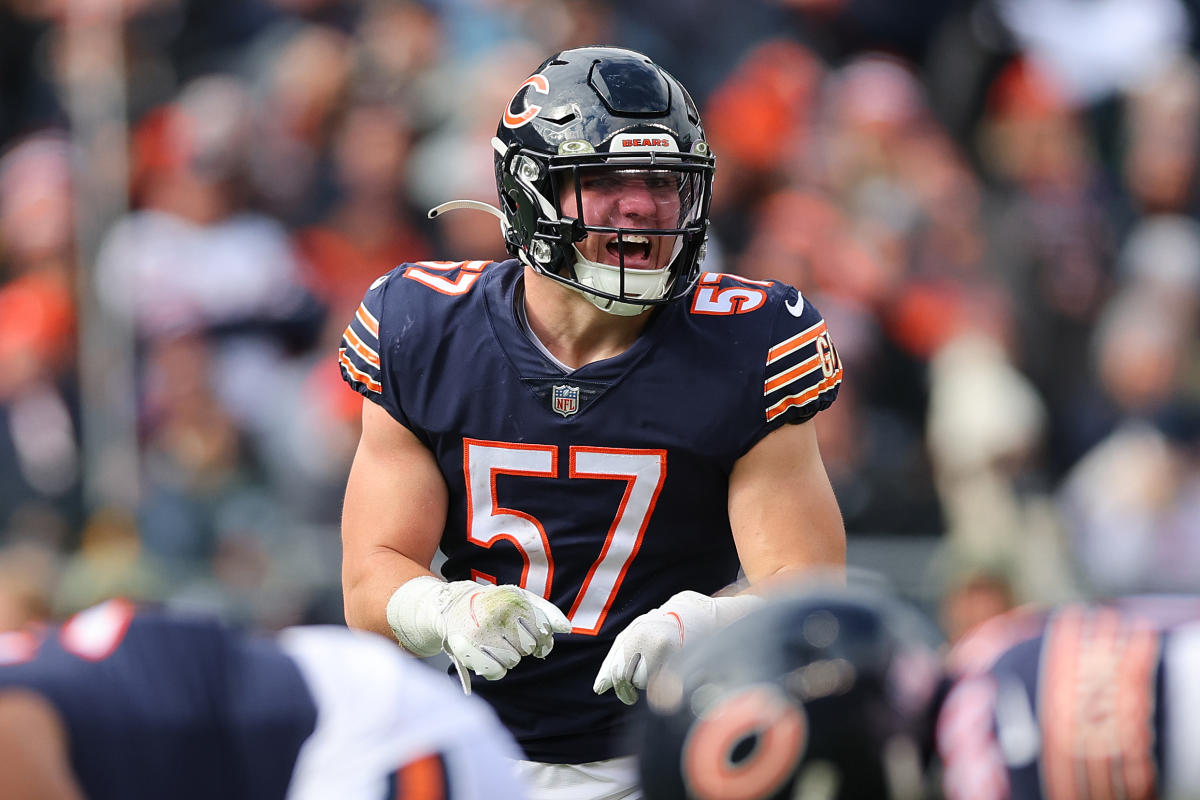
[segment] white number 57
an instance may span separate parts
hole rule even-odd
[[[629,567],[637,553],[666,476],[666,451],[570,446],[568,479],[624,480],[626,487],[598,556],[592,564],[567,614],[575,633],[597,635]],[[533,516],[518,510],[499,507],[496,492],[496,477],[501,474],[555,478],[558,474],[559,448],[550,445],[520,444],[464,439],[464,466],[468,505],[467,540],[486,548],[503,539],[513,544],[524,559],[520,586],[549,599],[553,581],[554,563],[549,540],[542,524]],[[472,577],[478,581],[495,583],[497,578],[473,570]]]

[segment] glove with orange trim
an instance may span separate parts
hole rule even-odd
[[[631,706],[637,700],[637,690],[646,688],[649,677],[660,668],[669,656],[690,641],[731,622],[747,613],[762,601],[760,597],[747,594],[719,597],[712,597],[692,591],[683,591],[672,596],[663,605],[637,617],[616,637],[597,674],[593,687],[595,693],[602,694],[611,688],[622,702]]]
[[[488,680],[499,680],[527,654],[542,659],[552,650],[554,634],[570,632],[570,622],[556,606],[543,598],[515,585],[490,585],[467,581],[445,582],[431,576],[422,576],[407,581],[392,594],[387,605],[387,621],[400,644],[417,656],[427,657],[443,651],[448,654],[458,670],[465,691],[470,692],[469,670]]]

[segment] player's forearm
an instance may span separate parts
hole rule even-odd
[[[845,559],[841,561],[834,561],[783,566],[769,573],[760,575],[743,587],[739,594],[753,594],[763,596],[770,595],[778,591],[787,591],[802,583],[807,585],[818,583],[832,585],[844,585],[846,580]]]
[[[428,568],[393,550],[381,547],[356,558],[345,558],[343,562],[342,581],[346,622],[350,627],[370,630],[389,637],[393,636],[386,614],[388,600],[399,586],[415,577],[433,574]]]
[[[776,586],[810,578],[843,581],[846,559],[846,537],[836,506],[831,503],[832,511],[824,524],[795,525],[795,517],[774,514],[757,509],[738,518],[735,534],[746,585],[743,590],[760,593],[769,591]]]
[[[793,520],[765,517],[757,522],[762,532],[758,536],[742,534],[743,568],[751,591],[770,591],[772,587],[800,580],[823,580],[844,581],[846,558],[846,536],[836,504],[830,498],[825,519],[816,518],[817,503],[809,505],[815,517],[808,520],[809,524],[797,529]],[[749,546],[744,545],[748,539],[753,543]]]

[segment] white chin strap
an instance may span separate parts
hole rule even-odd
[[[573,246],[576,255],[575,270],[578,281],[585,286],[610,294],[621,294],[621,267],[592,261],[584,257],[577,248]],[[624,269],[625,295],[642,299],[660,299],[665,295],[670,278],[670,265],[652,270]],[[599,296],[588,291],[576,290],[601,310],[620,316],[636,316],[650,309],[648,305],[626,303]]]

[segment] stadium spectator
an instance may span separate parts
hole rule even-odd
[[[448,259],[501,252],[501,234],[488,216],[459,213],[428,222],[424,209],[456,196],[494,203],[495,189],[487,157],[496,112],[543,53],[596,42],[641,47],[692,89],[719,161],[704,270],[787,281],[821,310],[853,378],[815,428],[850,538],[850,556],[868,564],[895,546],[915,558],[893,560],[900,583],[922,579],[909,565],[970,525],[990,552],[1019,552],[1025,567],[1011,572],[1018,599],[1058,599],[1071,582],[1030,579],[1053,560],[1028,545],[1031,532],[1076,529],[1088,520],[1049,501],[1066,494],[1064,478],[1128,417],[1109,397],[1092,356],[1110,299],[1149,282],[1158,287],[1130,324],[1152,333],[1170,315],[1189,336],[1192,223],[1196,218],[1197,4],[1193,0],[1081,3],[990,0],[889,8],[875,0],[744,0],[736,4],[674,0],[653,5],[615,0],[116,0],[92,3],[8,3],[0,11],[0,159],[54,168],[5,170],[0,251],[0,393],[0,488],[0,544],[35,536],[74,564],[92,559],[80,550],[99,494],[137,502],[137,559],[184,535],[188,579],[164,582],[165,600],[280,624],[301,608],[332,622],[343,618],[337,587],[339,499],[359,434],[361,401],[334,371],[328,343],[346,322],[333,303],[357,303],[374,259]],[[196,238],[230,243],[192,260],[183,236],[160,251],[170,279],[242,292],[250,275],[270,274],[321,299],[293,317],[281,285],[243,294],[264,300],[231,327],[191,329],[179,351],[201,340],[212,370],[168,416],[157,372],[175,334],[133,353],[107,352],[94,324],[129,301],[128,286],[96,273],[95,246],[144,214],[161,215],[163,194],[143,191],[172,172],[162,134],[169,126],[216,155],[224,134],[239,153],[236,208],[259,221],[262,238],[220,237],[205,225]],[[930,447],[948,344],[964,320],[986,322],[1013,378],[1027,382],[1045,412],[1035,446],[965,453],[1026,520],[1018,536],[945,493],[944,457]],[[1168,426],[1153,422],[1173,463],[1193,458],[1185,420],[1196,406],[1192,347],[1181,358]],[[126,137],[135,168],[132,213],[106,231],[100,224],[127,199],[93,192],[117,184]],[[113,468],[107,455],[89,450],[111,433],[140,451],[141,472]],[[187,490],[193,444],[209,435],[208,494]],[[25,245],[56,230],[59,268],[43,271]],[[313,230],[332,231],[351,249],[323,248],[311,265],[300,251]],[[135,355],[148,382],[134,387],[100,365],[133,363]],[[1180,506],[1192,468],[1185,465],[1174,480],[1152,482]],[[139,393],[138,440],[122,412],[107,426],[104,412],[135,407],[120,392]],[[278,273],[250,254],[254,240],[293,263]],[[199,182],[175,196],[195,208],[215,196]],[[105,569],[116,569],[135,547],[99,547]],[[160,126],[161,118],[198,109],[205,125]],[[1173,569],[1191,562],[1176,545],[1172,534],[1159,542]],[[228,369],[233,339],[263,348]],[[62,586],[53,608],[72,608],[83,599]],[[191,311],[163,310],[167,324],[192,325]],[[127,76],[125,83],[96,90],[93,75]],[[373,248],[371,242],[422,242],[423,249]],[[969,434],[957,442],[965,452],[986,438]],[[366,200],[384,187],[400,199]],[[206,170],[233,162],[201,158]]]
[[[61,517],[65,525],[79,524],[81,466],[75,397],[75,337],[76,333],[74,204],[69,144],[60,131],[41,131],[12,144],[0,158],[0,532],[7,528],[13,517],[36,506]]]
[[[1200,474],[1195,466],[1200,430],[1197,426],[1196,401],[1187,383],[1195,321],[1194,316],[1178,317],[1148,289],[1129,286],[1111,301],[1095,331],[1095,366],[1097,389],[1082,408],[1092,423],[1106,431],[1065,476],[1059,491],[1064,515],[1080,577],[1094,591],[1108,593],[1163,590],[1182,591],[1196,586],[1200,575],[1195,558],[1200,549]]]

